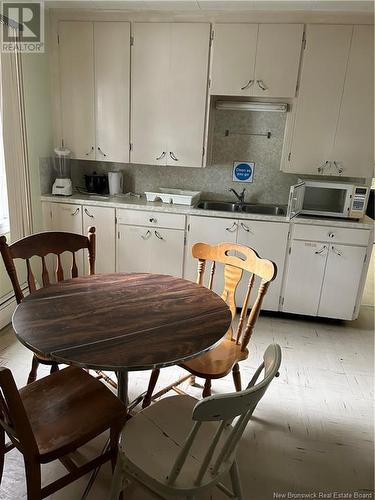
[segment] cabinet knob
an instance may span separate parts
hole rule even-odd
[[[329,238],[334,238],[335,237],[335,233],[331,232],[328,233]]]
[[[155,218],[150,218],[149,221],[151,223],[157,223],[157,219]]]

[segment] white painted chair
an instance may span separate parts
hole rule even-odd
[[[122,432],[118,458],[112,485],[111,500],[117,500],[128,480],[134,480],[163,498],[177,496],[192,499],[216,486],[231,498],[243,499],[237,463],[235,457],[237,445],[255,408],[267,389],[273,378],[277,376],[281,361],[281,350],[279,345],[273,343],[265,350],[263,363],[259,367],[245,390],[238,392],[211,396],[199,401],[189,396],[174,396],[163,399],[142,411],[127,422]],[[220,482],[229,471],[233,492]],[[264,379],[255,385],[255,383],[264,368]]]

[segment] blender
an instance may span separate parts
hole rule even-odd
[[[55,148],[54,151],[55,154],[54,159],[54,168],[57,174],[57,176],[53,184],[52,190],[52,194],[55,195],[69,196],[72,195],[72,182],[70,176],[71,172],[70,157],[71,151],[66,148]]]

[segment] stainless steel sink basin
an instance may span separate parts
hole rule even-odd
[[[260,214],[269,215],[274,215],[285,216],[286,214],[286,208],[281,206],[269,205],[258,205],[244,204],[241,208],[243,209],[239,210],[246,213]]]
[[[251,204],[243,203],[245,204],[228,202],[212,201],[201,201],[196,207],[207,210],[214,210],[239,213],[260,214],[269,215],[273,215],[286,216],[286,207],[282,206],[273,205]]]
[[[197,205],[197,209],[198,208],[209,210],[214,210],[232,212],[236,212],[240,211],[239,208],[239,204],[235,203],[228,202],[210,201],[202,201]]]

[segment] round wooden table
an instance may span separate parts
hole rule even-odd
[[[173,365],[196,356],[212,348],[225,334],[230,325],[231,315],[228,306],[219,296],[204,287],[183,279],[165,275],[116,273],[88,276],[67,280],[39,290],[28,296],[18,306],[13,317],[13,325],[17,338],[33,352],[49,356],[60,363],[72,364],[91,369],[116,371],[118,376],[118,395],[127,404],[128,371],[149,369]]]

